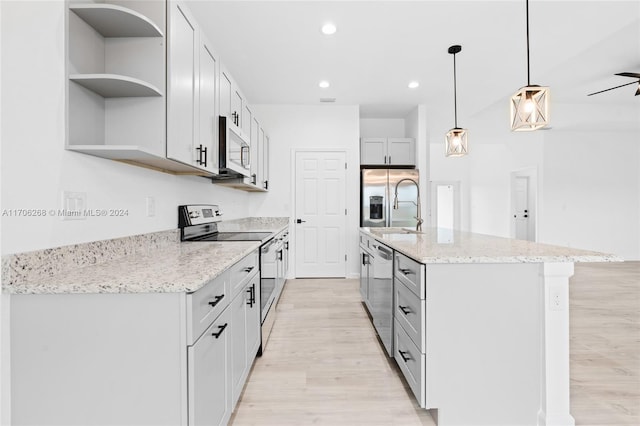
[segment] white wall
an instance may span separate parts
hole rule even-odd
[[[296,149],[316,149],[345,151],[348,165],[347,174],[347,230],[346,237],[348,261],[347,266],[347,277],[355,277],[359,275],[358,257],[359,195],[359,106],[323,105],[312,106],[294,105],[254,105],[253,111],[269,131],[271,141],[270,152],[270,190],[268,198],[261,199],[256,206],[256,214],[267,216],[288,216],[295,219],[295,208],[293,196],[294,187],[293,183],[295,165],[292,152]],[[292,242],[291,265],[295,265],[295,243]],[[291,223],[291,229],[295,239],[295,224]]]
[[[77,153],[65,151],[64,102],[65,91],[64,50],[64,1],[2,2],[2,147],[2,209],[61,209],[61,191],[86,192],[88,209],[113,208],[128,210],[128,216],[64,221],[57,217],[2,217],[2,254],[5,254],[177,228],[177,205],[185,203],[221,203],[228,219],[252,214],[252,194],[212,185],[209,180],[199,177],[174,176]],[[156,217],[146,217],[145,199],[148,195],[156,198]]]
[[[377,118],[373,119],[363,118],[360,121],[360,137],[365,138],[378,138],[401,137],[413,137],[405,134],[405,119],[387,118]]]
[[[420,179],[421,214],[424,221],[423,227],[429,226],[430,222],[430,195],[428,186],[430,169],[429,162],[429,146],[427,142],[427,117],[425,105],[419,105],[405,117],[405,128],[404,132],[405,136],[415,139],[416,149],[416,167],[420,173]]]
[[[540,241],[561,245],[619,254],[626,259],[640,259],[640,228],[638,222],[640,215],[640,187],[639,183],[640,165],[640,148],[638,134],[626,132],[603,134],[604,133],[558,132],[546,132],[544,140],[544,209],[541,216]]]

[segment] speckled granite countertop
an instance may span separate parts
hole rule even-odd
[[[260,241],[180,242],[178,229],[154,233],[86,243],[3,256],[2,261],[2,292],[14,294],[110,293],[136,293],[191,292],[196,291],[254,250],[260,247]],[[248,218],[219,223],[220,231],[259,232],[269,232],[276,234],[288,226],[289,218]]]
[[[441,263],[532,263],[555,262],[615,262],[623,260],[614,255],[512,239],[486,235],[432,228],[427,228],[420,233],[402,228],[361,228],[362,231],[386,245],[424,264]]]

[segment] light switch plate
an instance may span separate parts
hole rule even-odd
[[[85,212],[87,204],[86,200],[87,196],[86,192],[78,192],[64,191],[62,199],[62,220],[86,220]]]
[[[155,197],[151,196],[147,196],[146,199],[146,213],[147,217],[154,217],[155,215]]]

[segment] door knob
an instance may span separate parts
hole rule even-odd
[[[297,219],[296,222],[298,224],[303,223],[307,222],[306,221],[299,219]]]

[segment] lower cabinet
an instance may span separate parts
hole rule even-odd
[[[218,317],[198,340],[195,344],[187,349],[188,365],[189,425],[197,426],[222,425],[226,424],[230,417],[232,409],[231,384],[231,378],[229,373],[232,359],[232,351],[230,326],[233,320],[230,318],[231,310],[228,306],[223,313]]]
[[[234,298],[230,306],[233,326],[231,333],[233,353],[231,381],[232,385],[232,402],[234,407],[238,400],[247,377],[257,353],[260,343],[260,315],[259,300],[256,296],[259,291],[259,275],[257,271],[242,289]]]
[[[227,424],[248,375],[260,343],[260,315],[258,258],[257,249],[194,293],[47,294],[11,295],[11,425],[56,424],[93,426],[104,425],[206,426]]]
[[[394,357],[418,402],[421,407],[426,408],[426,370],[427,366],[426,321],[426,273],[425,266],[418,263],[402,254],[396,252],[394,260]]]

